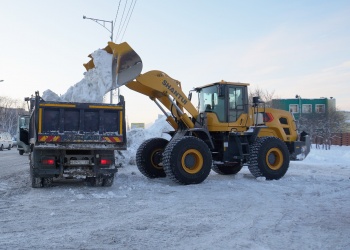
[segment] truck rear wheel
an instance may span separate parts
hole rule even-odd
[[[43,187],[43,182],[42,178],[39,177],[34,174],[34,169],[33,171],[34,166],[34,162],[33,151],[30,156],[30,176],[31,184],[32,188],[39,188]]]
[[[103,181],[102,186],[109,187],[111,187],[112,186],[114,182],[115,174],[112,174],[108,176],[103,178]]]
[[[101,187],[103,184],[104,179],[101,177],[88,177],[87,180],[90,185],[94,187]]]
[[[211,171],[212,159],[211,151],[205,142],[195,137],[190,136],[187,136],[171,141],[167,146],[164,151],[163,156],[163,166],[166,174],[169,178],[178,183],[187,185],[190,184],[197,184],[203,182],[207,177]]]
[[[145,176],[149,178],[154,178],[165,177],[166,175],[164,171],[162,164],[161,166],[162,160],[162,156],[164,149],[168,143],[167,139],[161,138],[152,138],[143,142],[139,147],[137,151],[136,158],[137,167],[141,173]]]
[[[19,154],[22,155],[24,154],[24,150],[19,150]]]
[[[256,139],[255,143],[251,145],[250,150],[249,169],[252,175],[256,177],[264,177],[268,180],[275,180],[279,179],[284,176],[288,169],[290,160],[288,148],[284,142],[278,138],[274,137],[262,137]]]
[[[213,164],[212,169],[214,171],[219,174],[224,175],[234,175],[238,173],[242,168],[243,166],[239,163],[235,163],[237,164]]]

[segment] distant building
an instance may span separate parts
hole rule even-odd
[[[144,129],[145,127],[145,123],[131,123],[131,129],[140,128]]]
[[[317,113],[321,114],[324,113],[326,114],[329,110],[336,110],[336,100],[333,98],[327,98],[321,97],[323,98],[310,99],[302,98],[296,97],[298,98],[284,99],[272,99],[272,107],[288,111],[292,113],[297,121],[300,117],[300,116],[312,114]]]

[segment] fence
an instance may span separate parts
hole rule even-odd
[[[350,146],[350,133],[336,133],[332,134],[332,145],[349,146]]]
[[[330,138],[326,138],[322,136],[318,135],[314,136],[312,142],[312,143],[316,144],[316,147],[321,145],[322,146],[326,146],[326,145],[330,147],[330,145],[349,146],[350,146],[350,133],[332,133],[332,135]]]

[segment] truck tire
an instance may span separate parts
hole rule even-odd
[[[101,187],[103,185],[103,181],[104,181],[102,177],[88,177],[87,179],[90,185],[94,187]]]
[[[34,175],[34,171],[33,170],[34,166],[34,162],[33,151],[30,156],[30,176],[31,184],[32,188],[39,188],[43,187],[43,182],[42,178],[39,177]]]
[[[3,145],[0,145],[0,151],[3,151]]]
[[[103,178],[103,181],[102,186],[109,187],[111,187],[112,186],[114,182],[115,174],[112,174],[108,176]]]
[[[10,143],[7,149],[10,150],[11,150],[12,147]]]
[[[231,165],[225,164],[213,164],[212,169],[215,172],[222,175],[233,175],[237,174],[242,168],[244,166],[239,163],[235,163],[237,164],[229,164]]]
[[[23,155],[24,154],[24,150],[19,150],[19,155]]]
[[[164,149],[168,143],[167,139],[161,138],[152,138],[143,142],[139,147],[136,154],[136,163],[139,170],[143,175],[149,178],[154,178],[165,177],[166,175],[163,168],[162,163],[162,156]]]
[[[278,138],[274,137],[259,137],[250,147],[250,156],[249,163],[248,167],[252,175],[256,177],[264,177],[268,180],[276,180],[282,178],[288,170],[290,160],[288,148],[284,142]]]
[[[52,187],[53,179],[53,177],[44,177],[46,178],[42,178],[42,186],[45,187]]]
[[[206,179],[209,174],[211,170],[212,162],[212,157],[211,152],[209,148],[205,142],[195,137],[191,136],[184,136],[184,137],[171,141],[167,146],[164,151],[163,156],[163,166],[167,177],[180,184],[188,185],[189,184],[197,184],[202,182]]]

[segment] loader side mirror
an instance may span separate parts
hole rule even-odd
[[[192,96],[192,92],[190,90],[188,97],[188,98],[191,102]]]
[[[253,106],[256,106],[254,107],[258,106],[259,103],[264,103],[260,98],[259,96],[255,96],[257,97],[253,97]]]

